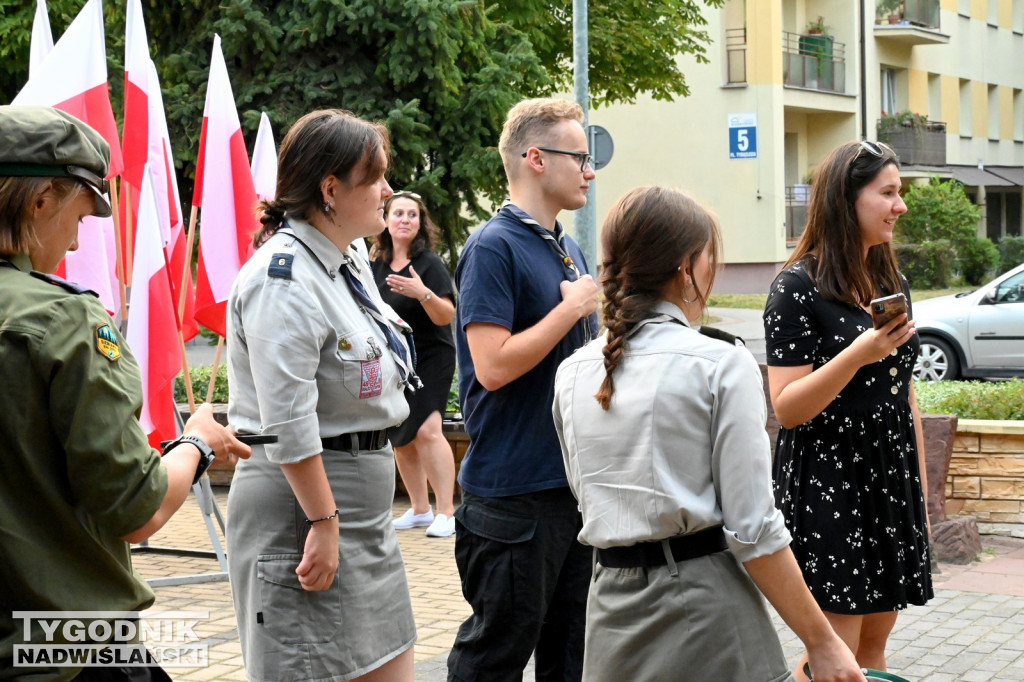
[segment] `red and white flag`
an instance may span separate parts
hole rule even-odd
[[[260,228],[255,214],[256,196],[249,162],[219,37],[215,36],[208,83],[196,173],[196,185],[192,203],[201,209],[199,249],[196,292],[195,320],[222,336],[226,335],[226,306],[232,284],[242,265],[252,253],[252,235]]]
[[[176,333],[176,317],[162,239],[154,185],[147,166],[144,171],[139,202],[139,217],[132,277],[131,314],[128,321],[126,339],[139,365],[142,381],[143,405],[139,420],[153,447],[159,448],[160,441],[173,439],[176,434],[175,404],[173,398],[173,380],[181,370],[182,364]]]
[[[29,73],[30,79],[39,68],[54,45],[45,0],[37,0],[37,7],[34,17],[30,45]]]
[[[97,130],[110,145],[110,165],[107,178],[114,177],[121,172],[123,164],[117,129],[109,97],[101,0],[89,0],[13,101],[11,105],[37,105],[58,108],[77,117]],[[113,312],[119,308],[114,292],[117,288],[115,258],[107,246],[113,244],[113,221],[109,218],[90,217],[83,220],[79,230],[79,250],[69,253],[57,274],[96,291],[107,310]]]
[[[150,160],[149,97],[151,86],[149,80],[149,67],[150,57],[142,10],[141,0],[128,0],[126,9],[125,68],[124,95],[123,153],[124,165],[119,206],[125,273],[132,260],[131,246],[134,242],[135,227],[144,166]]]
[[[256,194],[259,200],[272,201],[276,194],[276,188],[278,165],[277,152],[269,119],[266,113],[262,113],[252,157],[252,173]]]
[[[179,324],[184,340],[188,341],[198,334],[198,326],[195,320],[195,293],[190,264],[186,263],[186,235],[165,112],[155,66],[151,60],[149,64],[150,74],[149,82],[153,84],[149,105],[150,116],[149,129],[154,132],[150,134],[150,173],[153,179],[161,228],[167,227],[168,231],[164,235],[164,248],[171,278],[172,296],[176,310],[181,313]],[[179,309],[184,288],[184,307]]]

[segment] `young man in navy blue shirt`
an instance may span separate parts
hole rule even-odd
[[[580,250],[556,220],[558,212],[583,207],[589,183],[594,177],[579,105],[561,100],[540,99],[523,101],[510,110],[498,143],[509,185],[510,201],[466,242],[455,276],[460,298],[456,339],[463,415],[471,441],[458,478],[464,491],[463,504],[455,513],[457,528],[455,552],[464,594],[474,611],[460,628],[447,664],[450,682],[521,680],[524,667],[534,654],[537,680],[577,680],[581,678],[586,595],[591,574],[591,553],[575,540],[582,524],[576,501],[569,488],[551,415],[554,376],[559,363],[597,333],[598,290]]]

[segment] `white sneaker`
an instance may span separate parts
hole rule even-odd
[[[421,514],[415,514],[413,509],[408,509],[401,517],[394,519],[393,523],[396,530],[406,530],[414,528],[425,527],[431,526],[435,519],[435,515],[433,514],[432,507],[428,507],[428,512]]]
[[[433,522],[426,531],[427,537],[449,537],[455,533],[455,519],[444,514],[437,514]]]

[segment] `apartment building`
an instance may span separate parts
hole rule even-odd
[[[885,139],[901,155],[904,182],[926,182],[929,176],[958,179],[983,212],[978,234],[995,239],[1021,234],[1024,157],[1024,0],[727,0],[722,8],[704,10],[713,40],[704,65],[687,56],[679,59],[691,88],[691,96],[673,103],[641,99],[636,104],[592,110],[589,122],[606,127],[615,140],[615,158],[597,176],[597,219],[599,227],[612,203],[630,187],[661,183],[686,190],[716,211],[723,229],[725,268],[715,285],[718,292],[764,292],[804,228],[809,179],[817,162],[836,145],[852,139]]]

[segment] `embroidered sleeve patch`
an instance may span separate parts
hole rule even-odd
[[[97,350],[110,361],[116,361],[121,357],[121,353],[118,339],[114,332],[109,324],[101,324],[96,327],[95,334]]]
[[[272,255],[267,274],[271,277],[279,278],[288,280],[292,279],[292,269],[294,254],[288,253],[276,253]]]

